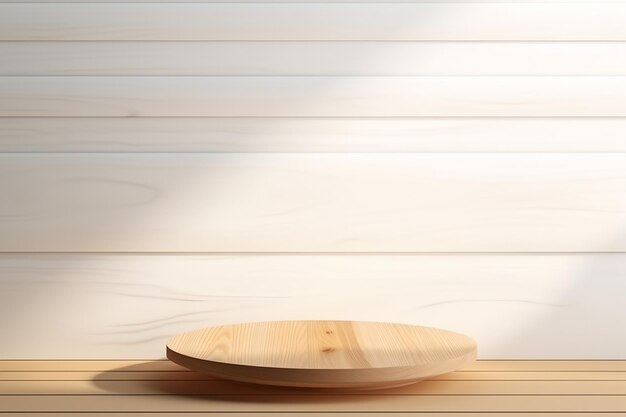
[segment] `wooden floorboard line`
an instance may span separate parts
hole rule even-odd
[[[221,413],[238,412],[301,412],[480,412],[626,412],[626,396],[468,396],[422,396],[418,398],[410,396],[365,396],[346,395],[341,397],[335,396],[279,396],[242,395],[237,397],[220,395],[210,396],[88,396],[63,395],[65,396],[3,396],[0,411],[7,412],[202,412],[217,412]]]
[[[488,415],[490,417],[570,417],[584,415],[592,415],[598,417],[613,417],[626,416],[626,413],[589,413],[585,412],[567,413],[503,413],[499,412],[491,413],[469,413],[463,412],[441,413],[437,412],[411,413],[349,413],[282,413],[282,415],[287,415],[297,417],[314,417],[333,416],[342,417],[370,417],[374,416],[383,417],[413,417],[417,415],[421,417],[467,417]],[[78,412],[76,413],[20,413],[19,417],[59,417],[67,415],[74,417],[91,417],[104,416],[127,417],[137,417],[143,415],[140,413],[102,413]],[[175,413],[149,413],[152,415],[164,417],[185,417],[201,415],[218,415],[213,413]],[[231,417],[268,417],[276,415],[278,413],[267,413],[260,412],[256,413],[231,413],[225,414]],[[0,413],[0,415],[5,415],[5,413]]]
[[[149,372],[164,372],[168,371],[189,372],[187,369],[167,360],[72,360],[68,361],[62,360],[0,360],[0,372],[30,372],[35,371],[39,372],[48,371],[60,372],[69,371],[95,371],[124,372],[134,371]],[[549,372],[626,372],[626,360],[558,360],[554,361],[544,360],[521,360],[517,361],[507,360],[498,361],[492,360],[479,360],[456,372]]]
[[[213,381],[217,379],[200,373],[169,371],[159,372],[155,371],[149,372],[135,371],[131,372],[85,371],[64,372],[46,371],[41,372],[31,371],[21,372],[0,372],[0,381],[90,381],[96,379],[100,381]],[[626,372],[552,372],[454,372],[429,379],[435,381],[626,381]]]
[[[97,378],[93,380],[75,381],[0,381],[0,395],[214,395],[282,395],[286,396],[301,395],[317,396],[322,395],[356,395],[373,396],[396,395],[418,396],[423,395],[541,395],[579,395],[583,396],[604,395],[626,395],[626,381],[462,381],[430,380],[400,388],[372,391],[346,390],[302,390],[234,383],[226,381],[173,381],[163,380],[115,381],[99,380]]]
[[[250,385],[218,380],[193,372],[179,370],[167,361],[0,361],[0,415],[29,417],[82,416],[103,416],[107,414],[123,417],[146,415],[177,417],[192,415],[267,416],[274,414],[313,417],[332,414],[343,417],[360,416],[399,416],[465,417],[475,415],[529,417],[559,417],[583,415],[604,416],[626,416],[626,372],[606,369],[626,369],[625,361],[478,361],[461,372],[455,372],[413,385],[380,391],[345,391],[304,390]]]

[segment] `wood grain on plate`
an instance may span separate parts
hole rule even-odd
[[[460,368],[476,358],[476,343],[469,337],[445,330],[413,325],[373,322],[311,320],[307,321],[278,321],[245,323],[217,326],[186,332],[169,339],[167,343],[167,355],[169,359],[188,368],[232,380],[279,386],[329,388],[378,388],[411,384],[426,378],[446,373]]]

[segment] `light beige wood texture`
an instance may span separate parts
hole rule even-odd
[[[498,117],[626,117],[626,76],[604,77],[448,77],[444,76],[420,77],[138,77],[26,77],[0,77],[0,116],[5,117],[195,117],[285,117],[425,117],[429,116]]]
[[[626,3],[593,2],[593,8],[586,4],[564,2],[560,3],[403,3],[380,2],[356,4],[328,3],[309,4],[269,3],[264,4],[228,3],[170,3],[150,4],[146,3],[40,4],[0,4],[0,40],[348,40],[626,40]]]
[[[318,318],[333,319],[403,322],[448,329],[472,336],[479,344],[481,358],[588,358],[605,359],[622,357],[626,348],[626,333],[610,330],[626,327],[626,317],[623,313],[623,295],[626,291],[626,257],[622,254],[523,254],[289,255],[265,254],[196,255],[170,254],[0,254],[0,307],[11,314],[0,317],[0,327],[15,338],[0,338],[2,358],[160,358],[167,338],[191,328],[244,321]],[[34,302],[43,310],[33,310]]]
[[[6,41],[0,43],[0,75],[186,75],[285,75],[365,76],[420,75],[569,75],[626,75],[626,43],[620,42],[371,42],[301,42],[297,41],[267,42],[226,41],[190,42],[156,41],[152,42],[46,41]]]
[[[368,389],[406,385],[460,368],[476,358],[476,343],[467,336],[445,330],[413,325],[373,322],[341,321],[279,321],[244,323],[211,327],[183,333],[167,340],[167,355],[169,359],[188,368],[232,380],[279,386],[330,388],[359,388]]]
[[[0,153],[0,242],[0,251],[23,252],[0,255],[0,358],[161,358],[166,337],[189,328],[239,321],[314,318],[323,304],[326,319],[399,321],[451,329],[477,338],[484,358],[624,358],[626,339],[624,305],[626,259],[623,254],[606,255],[599,252],[624,252],[625,159],[610,153],[626,151],[625,1],[442,1],[346,2],[310,1],[245,2],[112,0],[0,2]],[[571,370],[552,373],[522,372],[481,372],[490,380],[530,378],[620,379],[620,371],[588,374]],[[54,372],[5,372],[4,377],[72,379],[80,375]],[[142,371],[145,378],[166,378],[165,371]],[[116,376],[128,381],[134,373],[121,371]],[[191,378],[172,370],[168,378]]]
[[[75,252],[404,252],[567,252],[624,251],[626,246],[622,231],[626,228],[622,211],[626,206],[626,154],[194,154],[4,154],[0,156],[0,223],[0,252],[70,251]]]
[[[344,416],[381,416],[462,417],[483,415],[513,417],[625,416],[626,412],[624,380],[603,380],[606,374],[622,375],[626,365],[623,361],[478,361],[460,371],[404,387],[375,391],[342,391],[255,386],[221,380],[193,380],[199,373],[173,370],[177,366],[165,361],[31,361],[0,361],[0,371],[10,368],[19,374],[31,375],[31,381],[7,381],[0,372],[0,413],[34,416],[59,416],[69,414],[83,416],[103,416],[109,413],[129,417],[142,413],[156,413],[164,417],[181,417],[193,412],[211,415],[225,414],[250,417],[267,417],[280,413],[298,416],[321,417],[327,413],[340,413]],[[75,380],[46,380],[51,370],[65,367],[68,371],[55,373],[71,375]],[[77,373],[71,369],[100,369],[98,373]],[[568,375],[576,375],[586,374],[585,380],[570,379]],[[187,376],[187,380],[172,379],[174,375]],[[114,380],[120,375],[125,375],[124,380]],[[501,374],[500,381],[491,379]],[[464,375],[471,375],[472,380],[466,380]],[[169,369],[161,373],[154,369]],[[554,372],[555,368],[566,372]]]
[[[626,328],[626,317],[623,313],[626,263],[625,254],[399,254],[395,255],[367,254],[286,255],[270,254],[172,254],[0,254],[0,304],[2,311],[11,312],[0,317],[0,328],[15,338],[0,338],[1,358],[112,358],[160,358],[168,337],[192,328],[245,321],[319,318],[330,319],[402,322],[448,329],[472,336],[481,347],[480,358],[610,359],[623,357],[626,347],[626,333],[611,331],[615,328]]]
[[[0,139],[0,152],[141,152],[233,152],[252,153],[291,152],[366,153],[409,152],[500,152],[509,153],[534,152],[626,152],[626,118],[196,118],[192,117],[170,118],[40,118],[6,117],[1,120]]]

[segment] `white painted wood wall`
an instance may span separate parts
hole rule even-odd
[[[185,330],[225,322],[304,318],[386,320],[443,327],[476,337],[481,358],[626,358],[626,93],[626,1],[493,1],[313,2],[298,1],[186,2],[89,0],[28,2],[0,0],[0,358],[162,358],[166,337]]]

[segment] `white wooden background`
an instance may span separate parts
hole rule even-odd
[[[325,318],[395,321],[443,327],[471,335],[478,341],[480,358],[626,358],[626,111],[626,1],[534,0],[365,2],[263,1],[236,2],[136,0],[0,1],[0,358],[160,358],[169,335],[206,325],[255,320]]]

